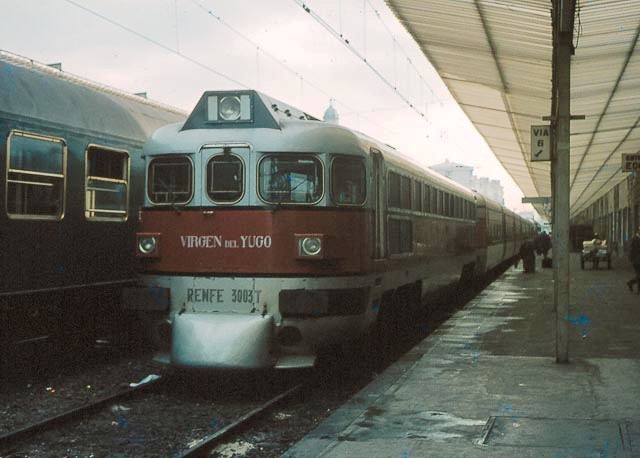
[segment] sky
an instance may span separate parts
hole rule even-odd
[[[2,0],[3,25],[0,29],[0,49],[47,64],[60,62],[64,71],[131,93],[146,92],[151,99],[190,111],[205,90],[256,89],[297,107],[320,119],[331,102],[339,114],[340,124],[360,131],[395,148],[425,166],[451,161],[474,167],[474,175],[500,180],[504,190],[505,206],[516,211],[534,211],[530,205],[521,203],[522,193],[449,93],[446,87],[413,40],[382,0],[305,0],[306,11],[301,0]]]

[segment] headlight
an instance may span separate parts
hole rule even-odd
[[[207,96],[206,105],[206,121],[219,123],[245,121],[249,122],[253,121],[252,94],[244,94],[240,93],[234,94],[217,94],[211,93]]]
[[[322,248],[322,243],[320,237],[303,237],[300,243],[301,255],[310,256],[317,256],[321,252]]]
[[[240,119],[241,109],[241,105],[239,97],[233,96],[229,96],[222,98],[219,108],[219,112],[222,119],[229,121],[234,121]]]
[[[138,242],[138,248],[140,252],[144,254],[149,254],[156,250],[157,244],[157,239],[154,237],[141,237]]]

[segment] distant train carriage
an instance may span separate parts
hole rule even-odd
[[[145,205],[142,209],[136,251],[141,260],[144,287],[130,290],[127,304],[147,314],[159,346],[164,335],[169,344],[171,363],[182,367],[251,368],[311,366],[322,348],[358,338],[408,303],[420,304],[427,292],[481,275],[515,256],[528,225],[504,208],[431,171],[417,165],[389,147],[350,129],[319,121],[301,111],[255,91],[205,93],[186,122],[160,128],[144,146],[147,176]],[[403,315],[409,318],[414,311],[408,308]]]
[[[5,356],[23,345],[66,335],[93,337],[93,324],[102,318],[100,312],[111,314],[104,321],[112,320],[123,284],[131,282],[134,274],[130,246],[135,238],[135,227],[144,189],[144,167],[141,157],[142,145],[149,134],[160,126],[184,119],[180,112],[101,86],[6,52],[0,52],[0,149],[5,157],[0,163],[0,235],[3,247],[0,253],[0,341]]]

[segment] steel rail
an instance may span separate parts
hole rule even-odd
[[[162,377],[157,379],[146,382],[135,387],[129,388],[118,393],[103,397],[96,401],[79,407],[68,410],[62,413],[10,432],[0,436],[0,451],[5,448],[27,438],[55,427],[73,419],[78,418],[101,408],[107,404],[116,400],[129,398],[135,394],[139,394],[151,386],[157,386],[166,380]]]
[[[286,398],[299,391],[304,384],[301,383],[276,396],[258,407],[245,414],[232,423],[221,429],[197,441],[197,443],[177,456],[179,458],[186,458],[202,456],[212,449],[221,439],[227,436],[232,432],[240,428],[257,416],[264,413],[272,407],[276,405]]]

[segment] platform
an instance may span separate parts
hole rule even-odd
[[[387,457],[410,458],[435,457],[544,457],[554,458],[585,457],[640,457],[640,296],[628,290],[626,283],[634,274],[626,259],[616,260],[612,270],[580,270],[579,255],[571,254],[571,307],[568,319],[570,326],[570,364],[555,364],[555,324],[552,269],[542,269],[539,257],[535,274],[524,274],[521,267],[511,268],[433,333],[394,364],[287,452],[286,457]]]

